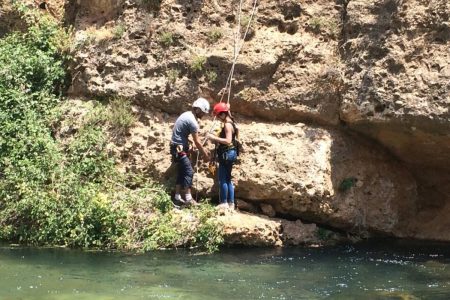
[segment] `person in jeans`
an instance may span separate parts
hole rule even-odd
[[[223,124],[223,126],[219,136],[212,134],[208,134],[208,139],[216,143],[217,144],[216,151],[219,164],[218,174],[220,194],[220,203],[218,207],[220,209],[228,209],[233,211],[235,207],[234,200],[234,186],[231,180],[232,178],[231,174],[233,165],[237,158],[237,150],[235,144],[236,139],[238,135],[238,130],[234,121],[230,113],[229,106],[224,103],[219,103],[214,106],[213,113]]]
[[[170,152],[172,156],[172,160],[176,163],[178,167],[176,180],[175,197],[175,202],[188,205],[197,204],[195,200],[192,197],[191,191],[194,173],[191,162],[189,158],[189,135],[191,135],[194,143],[205,159],[209,160],[209,151],[202,146],[199,135],[199,125],[197,120],[209,113],[210,106],[208,101],[203,98],[199,98],[192,104],[192,110],[185,112],[178,117],[174,125],[173,130],[170,147]],[[185,199],[183,200],[181,196],[182,189],[185,193]]]

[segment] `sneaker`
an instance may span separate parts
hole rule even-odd
[[[228,209],[231,211],[235,211],[235,203],[228,203]]]
[[[223,203],[219,204],[217,207],[216,205],[216,209],[221,210],[227,210],[228,208],[228,204],[226,203]]]

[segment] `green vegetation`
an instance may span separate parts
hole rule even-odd
[[[207,34],[208,42],[212,44],[217,42],[222,38],[223,34],[221,29],[216,27],[212,28],[207,32]]]
[[[182,216],[173,214],[156,214],[156,220],[140,230],[143,235],[143,250],[152,250],[162,248],[186,246],[196,247],[200,246],[209,252],[213,252],[218,250],[218,246],[223,243],[222,233],[219,225],[213,217],[217,214],[215,210],[211,205],[202,205],[191,210],[191,217],[193,217],[198,221],[197,230],[193,231],[191,223],[184,221]]]
[[[351,188],[356,185],[357,179],[354,177],[351,177],[343,179],[339,186],[339,190],[344,192],[349,190]]]
[[[132,111],[131,105],[131,101],[129,99],[118,97],[111,101],[108,114],[108,120],[111,126],[116,133],[122,134],[128,131],[131,126],[136,122],[136,118]]]
[[[168,79],[171,84],[174,84],[178,78],[180,74],[180,71],[177,69],[171,69],[167,71],[167,73]]]
[[[159,41],[164,47],[168,47],[174,44],[174,40],[173,33],[169,32],[162,32],[159,36]]]
[[[320,31],[323,27],[325,23],[325,20],[323,18],[319,17],[312,17],[309,22],[309,27],[310,25],[312,29],[316,31]]]
[[[204,66],[206,62],[206,57],[202,56],[197,56],[193,58],[190,64],[190,67],[193,72],[201,72],[204,68]]]
[[[331,37],[336,39],[339,35],[340,27],[338,22],[332,19],[330,19],[322,17],[314,17],[309,20],[309,23],[308,23],[312,30],[314,32],[317,34],[321,32],[325,33]]]
[[[126,28],[124,24],[118,24],[114,29],[113,31],[114,37],[118,39],[122,38],[125,32],[126,32]]]
[[[333,238],[334,236],[334,232],[323,228],[319,227],[317,231],[317,237],[321,240],[323,241],[327,241]]]
[[[213,70],[210,70],[206,71],[206,75],[205,73],[208,82],[212,83],[216,82],[217,78],[217,73]]]
[[[245,15],[241,17],[241,22],[240,20],[241,24],[242,30],[245,31],[247,26],[248,26],[251,20],[250,16],[247,16]]]
[[[215,213],[208,205],[174,214],[170,197],[162,187],[131,175],[127,177],[116,170],[114,157],[109,150],[109,137],[105,130],[109,126],[124,129],[132,125],[134,120],[129,101],[119,98],[112,100],[108,106],[99,105],[70,124],[74,127],[70,136],[63,141],[55,139],[64,114],[63,103],[59,97],[65,86],[65,65],[69,57],[61,45],[67,44],[67,34],[48,16],[23,9],[29,28],[24,34],[14,33],[0,40],[0,140],[0,239],[34,245],[131,249],[136,250],[157,249],[163,247],[191,246],[214,251],[222,241],[220,227],[213,217]],[[197,220],[197,224],[192,224],[192,220]]]

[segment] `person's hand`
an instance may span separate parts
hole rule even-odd
[[[210,161],[211,158],[210,153],[208,149],[204,149],[203,154],[205,162],[206,161]]]
[[[210,133],[207,134],[207,139],[213,141],[214,142],[216,138],[216,136]]]

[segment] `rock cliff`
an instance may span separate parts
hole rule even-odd
[[[240,124],[245,150],[234,172],[238,197],[243,207],[268,215],[317,223],[344,231],[450,241],[450,79],[450,4],[445,0],[397,0],[275,1],[261,0],[253,23],[237,63],[232,88],[231,106]],[[124,171],[142,171],[162,182],[169,182],[170,159],[167,153],[172,124],[179,113],[188,109],[198,95],[211,99],[211,103],[219,100],[231,66],[239,1],[119,0],[78,0],[65,3],[65,21],[75,29],[75,60],[71,67],[72,83],[69,90],[70,99],[81,99],[123,97],[131,99],[139,119],[124,138],[116,142],[115,151],[121,157]],[[216,189],[204,163],[200,163],[196,186],[201,196],[216,196]],[[242,22],[248,22],[253,1],[244,2]],[[212,120],[203,120],[201,129],[208,130]],[[74,110],[83,106],[83,101],[72,100]]]

